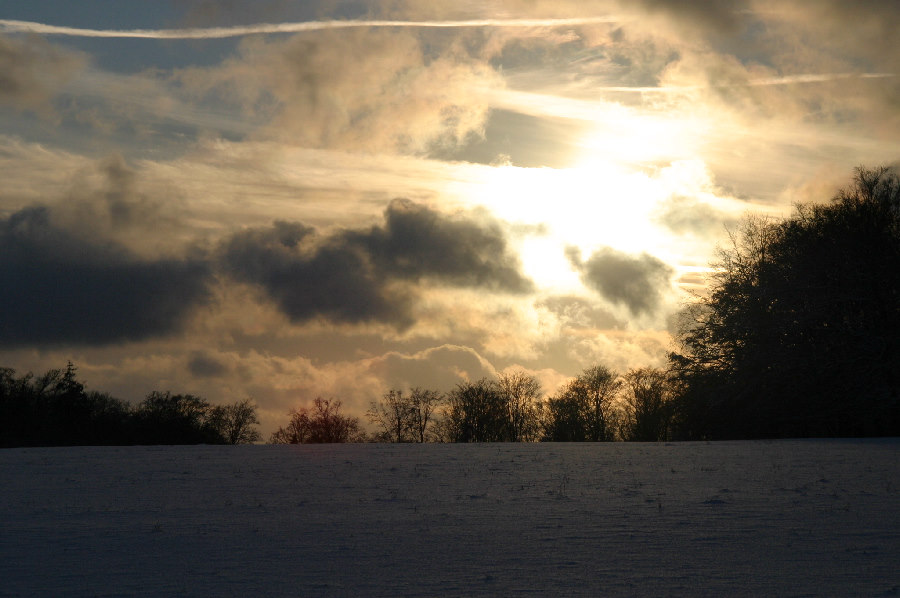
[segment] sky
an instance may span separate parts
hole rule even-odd
[[[172,0],[153,2],[109,0],[0,2],[0,365],[36,374],[74,362],[87,387],[137,402],[153,389],[196,394],[220,404],[251,397],[258,403],[264,436],[286,422],[288,411],[320,397],[342,400],[346,412],[359,416],[388,389],[418,386],[449,392],[457,383],[518,369],[536,375],[548,394],[587,367],[602,364],[615,370],[664,365],[680,310],[702,287],[719,248],[748,213],[785,218],[799,201],[825,201],[850,180],[855,166],[894,165],[900,158],[900,8],[895,1],[655,0],[512,0],[441,2],[418,0]]]

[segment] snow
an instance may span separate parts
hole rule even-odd
[[[649,444],[321,445],[317,446],[151,447],[5,449],[0,453],[0,596],[581,596],[900,595],[900,439]]]

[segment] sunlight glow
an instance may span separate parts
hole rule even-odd
[[[676,258],[675,245],[684,243],[657,222],[660,208],[675,195],[713,197],[711,179],[703,161],[698,159],[711,125],[707,119],[687,113],[669,114],[653,111],[639,111],[624,105],[608,102],[592,105],[590,110],[571,110],[586,102],[552,96],[506,92],[503,98],[517,105],[526,105],[534,112],[556,114],[562,101],[569,115],[589,123],[577,145],[582,148],[581,158],[568,168],[524,168],[507,165],[495,167],[473,199],[508,222],[545,226],[547,235],[539,239],[528,239],[521,244],[521,256],[525,270],[540,287],[562,290],[578,284],[577,274],[564,256],[566,247],[577,247],[585,257],[603,246],[631,254],[649,253],[662,259]]]
[[[690,157],[692,141],[687,124],[679,120],[656,117],[631,117],[616,121],[608,121],[596,127],[581,140],[580,144],[584,149],[587,162],[595,162],[599,159],[604,158],[619,164],[628,163],[646,164],[661,161],[670,161]]]
[[[580,285],[579,276],[566,257],[559,237],[540,236],[542,237],[528,237],[523,241],[520,251],[524,274],[536,282],[540,286],[558,291],[573,291],[578,289]]]
[[[644,173],[627,171],[601,159],[567,169],[532,169],[509,166],[498,167],[474,199],[505,220],[515,223],[545,226],[546,234],[526,239],[522,244],[521,255],[525,271],[541,287],[560,290],[576,286],[578,278],[565,256],[565,247],[575,246],[588,256],[595,248],[607,246],[630,253],[651,250],[660,234],[652,220],[652,213],[658,202],[667,196],[657,183]]]

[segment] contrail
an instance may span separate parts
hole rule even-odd
[[[898,75],[891,73],[828,73],[824,74],[803,74],[768,78],[752,79],[739,83],[680,86],[641,87],[617,86],[609,86],[593,88],[594,91],[637,93],[675,93],[708,89],[744,87],[773,86],[827,82],[851,78],[870,79],[895,77]]]
[[[430,21],[373,20],[337,20],[282,23],[269,23],[231,27],[172,29],[149,29],[115,30],[80,28],[49,25],[35,22],[0,19],[0,32],[11,33],[26,33],[97,38],[191,39],[213,39],[235,37],[257,34],[293,33],[333,29],[373,27],[418,28],[454,28],[477,27],[514,28],[574,26],[618,22],[616,17],[595,17],[548,19],[497,19]]]

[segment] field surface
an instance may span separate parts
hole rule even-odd
[[[495,596],[518,595],[551,596],[900,596],[900,439],[656,444],[536,444],[65,448],[0,450],[0,596]]]

